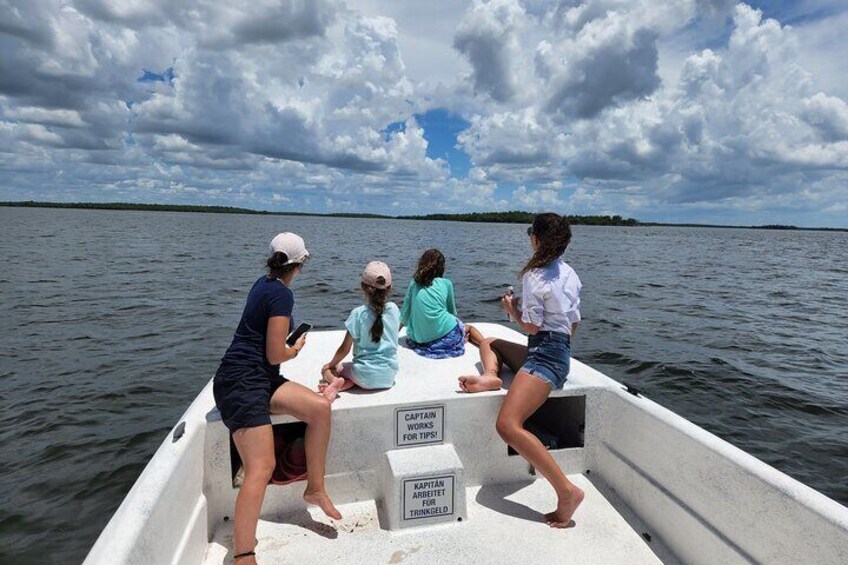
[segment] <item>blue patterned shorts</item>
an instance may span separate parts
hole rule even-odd
[[[465,354],[465,327],[463,323],[458,320],[456,325],[448,334],[430,342],[424,343],[419,343],[407,338],[406,342],[409,347],[418,354],[427,358],[438,359],[459,357]]]

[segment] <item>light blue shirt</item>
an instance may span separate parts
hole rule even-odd
[[[370,331],[375,319],[374,311],[366,304],[353,309],[345,323],[345,327],[354,340],[353,357],[353,377],[357,385],[369,389],[387,388],[393,386],[395,377],[399,367],[397,353],[400,322],[400,311],[396,304],[389,302],[384,309],[383,318],[383,333],[379,342],[374,342],[371,338]]]

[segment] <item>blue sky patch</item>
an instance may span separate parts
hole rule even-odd
[[[413,116],[422,128],[424,137],[428,144],[426,156],[432,159],[443,159],[447,162],[453,177],[458,178],[467,178],[472,163],[466,152],[458,145],[457,136],[471,125],[459,115],[444,108],[436,108]],[[396,132],[405,132],[406,126],[405,121],[397,121],[391,123],[381,131],[386,141]]]
[[[142,69],[143,71],[142,75],[136,80],[139,82],[166,82],[171,85],[175,76],[173,67],[169,67],[160,73],[154,72],[147,69]]]
[[[427,156],[432,159],[441,158],[446,160],[450,168],[452,176],[458,178],[466,178],[472,165],[469,156],[457,143],[457,136],[470,126],[470,122],[444,108],[436,108],[421,114],[416,114],[415,118],[424,130],[424,138],[428,143]]]
[[[388,141],[393,134],[398,133],[404,133],[406,129],[406,125],[404,121],[398,121],[391,123],[382,130],[383,136],[385,141]]]
[[[813,3],[802,0],[750,0],[747,4],[762,11],[764,18],[771,18],[777,20],[785,25],[798,25],[808,22],[823,19],[841,12],[842,8],[835,3],[831,4]]]

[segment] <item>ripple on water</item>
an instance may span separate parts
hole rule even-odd
[[[395,281],[394,300],[399,304],[422,250],[438,246],[448,257],[447,275],[454,282],[460,316],[467,321],[505,321],[499,298],[509,284],[520,293],[521,254],[507,260],[492,252],[492,242],[528,251],[524,226],[442,223],[368,220],[0,208],[4,230],[0,251],[5,260],[0,313],[0,469],[7,502],[0,507],[0,563],[80,562],[169,430],[212,374],[235,329],[249,286],[261,274],[268,237],[279,231],[296,231],[306,238],[313,258],[294,286],[297,316],[322,329],[340,329],[350,309],[362,303],[358,277],[367,261],[378,258],[391,265]],[[848,273],[847,234],[660,228],[624,229],[576,226],[567,258],[583,280],[582,324],[573,342],[574,356],[617,379],[635,383],[647,396],[837,500],[848,503],[848,442],[844,423],[848,414],[848,348],[844,331],[848,310],[844,274]],[[52,257],[42,240],[60,233],[71,254],[45,279],[40,266]],[[219,254],[203,257],[202,278],[191,241],[207,241]],[[364,228],[373,242],[392,241],[392,246],[360,244]],[[116,247],[116,237],[129,231],[137,236]]]

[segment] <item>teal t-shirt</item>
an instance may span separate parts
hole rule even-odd
[[[404,299],[400,322],[407,327],[407,335],[414,341],[420,343],[426,343],[442,337],[449,333],[457,325],[457,316],[453,286],[451,280],[444,278],[435,278],[430,286],[423,287],[413,280],[410,283]]]
[[[359,387],[371,389],[386,388],[393,386],[395,377],[399,367],[397,353],[400,322],[400,312],[396,304],[389,302],[384,309],[383,318],[384,329],[380,341],[375,343],[371,338],[370,331],[375,319],[374,311],[367,304],[353,309],[344,325],[354,340],[353,357],[353,375]]]

